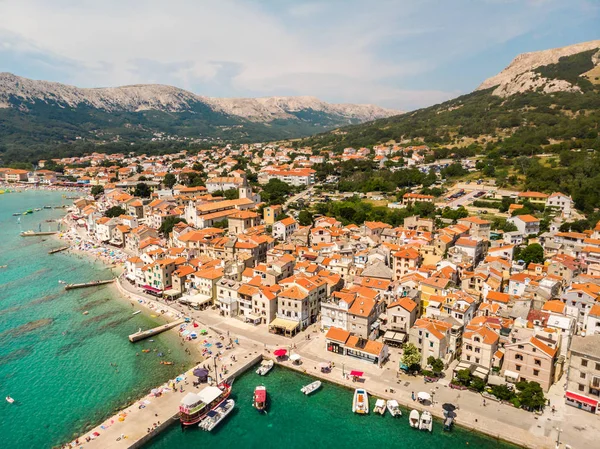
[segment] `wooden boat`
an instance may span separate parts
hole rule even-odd
[[[220,404],[214,409],[209,411],[206,416],[199,424],[199,427],[206,431],[211,431],[232,412],[235,406],[235,401],[232,399],[228,399]]]
[[[316,381],[301,388],[301,392],[305,394],[305,395],[309,395],[314,392],[318,390],[322,385],[321,381]]]
[[[374,413],[377,413],[381,415],[384,415],[386,410],[386,404],[385,400],[381,399],[377,399],[376,402],[374,409],[373,408]]]
[[[8,396],[5,398],[8,403],[12,403],[11,404],[15,402],[15,401],[12,397]]]
[[[267,391],[265,386],[257,386],[255,389],[253,401],[253,406],[260,412],[266,411],[267,407]]]
[[[273,360],[263,360],[261,363],[260,367],[256,370],[256,373],[262,376],[264,376],[273,368],[274,364]]]
[[[402,416],[402,412],[397,401],[395,400],[388,400],[386,404],[387,409],[392,417],[401,416]]]
[[[368,414],[369,410],[368,393],[363,389],[356,389],[354,393],[353,403],[352,410],[354,413],[361,414]]]
[[[198,393],[188,393],[182,400],[179,409],[181,426],[185,427],[198,424],[209,412],[217,407],[222,403],[227,400],[231,392],[231,385],[223,382],[217,386],[208,386]]]
[[[420,418],[419,423],[419,429],[421,430],[425,430],[431,432],[432,432],[432,416],[430,412],[428,411],[423,411]]]
[[[419,427],[420,415],[418,411],[413,409],[410,413],[409,418],[409,423],[412,428],[417,428]]]

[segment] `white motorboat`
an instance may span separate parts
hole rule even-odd
[[[421,430],[425,430],[431,432],[432,432],[432,416],[430,412],[428,411],[423,411],[420,418],[419,425],[419,429]]]
[[[228,399],[215,408],[207,413],[206,417],[201,420],[198,426],[204,430],[211,431],[232,412],[235,406],[235,401],[232,399]]]
[[[382,415],[384,415],[386,410],[386,404],[385,400],[381,399],[377,399],[376,402],[373,412]]]
[[[138,310],[138,311],[133,312],[132,315],[136,315],[142,312],[140,311],[142,310]]]
[[[413,409],[410,413],[409,418],[409,423],[412,428],[419,428],[420,415],[418,411]]]
[[[354,393],[353,403],[352,410],[354,413],[361,414],[368,414],[369,410],[368,393],[363,389],[356,389]]]
[[[262,376],[264,376],[273,368],[274,364],[273,360],[264,360],[261,364],[261,365],[256,371],[256,373]]]
[[[320,388],[322,384],[321,381],[316,381],[301,388],[301,392],[305,394],[305,395],[309,395]]]
[[[11,404],[15,402],[15,401],[12,397],[8,396],[5,398],[8,403],[12,403]]]
[[[395,400],[388,400],[386,404],[387,408],[387,409],[392,417],[401,416],[402,416],[402,412],[397,401]]]

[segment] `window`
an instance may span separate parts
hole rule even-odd
[[[467,361],[470,361],[471,360],[471,356],[469,355],[466,356]]]
[[[587,378],[586,377],[586,374],[582,372],[580,374],[580,378],[583,379]]]
[[[585,392],[585,386],[582,384],[578,384],[578,390],[583,392],[584,390]]]
[[[540,371],[536,369],[533,370],[533,375],[536,376],[538,376]]]
[[[587,360],[582,358],[581,361],[581,366],[586,367],[588,366],[588,362]]]
[[[536,366],[541,366],[541,360],[537,359],[535,359],[534,362]]]
[[[478,365],[480,363],[480,359],[478,358],[476,358],[475,361]]]
[[[521,371],[521,365],[516,365],[515,368],[516,366],[516,371]]]
[[[595,365],[595,369],[598,371],[600,371],[600,363],[596,363]]]
[[[523,356],[520,354],[516,354],[515,356],[515,360],[523,360]]]

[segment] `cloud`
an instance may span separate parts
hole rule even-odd
[[[420,86],[419,79],[437,73],[441,81],[447,65],[542,28],[547,29],[548,15],[565,8],[558,0],[536,0],[521,3],[508,0],[456,0],[450,3],[427,0],[378,0],[376,4],[357,0],[337,0],[302,2],[294,0],[171,0],[168,4],[160,0],[52,0],[0,0],[0,69],[40,78],[50,76],[55,80],[83,86],[107,86],[140,83],[173,84],[206,96],[295,95],[316,95],[327,101],[374,103],[407,110],[456,95],[465,89],[465,81],[445,82],[446,88]],[[571,0],[570,7],[584,5],[586,0]]]

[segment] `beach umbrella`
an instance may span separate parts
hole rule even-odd
[[[299,361],[301,358],[302,357],[298,354],[294,354],[290,355],[290,360],[295,361]]]
[[[364,372],[352,370],[350,373],[350,376],[357,377],[362,377],[364,374]]]
[[[429,393],[423,392],[419,392],[417,396],[420,401],[429,401],[431,400],[431,396]]]
[[[203,329],[199,332],[203,335],[207,334],[207,330],[205,329]]]
[[[449,412],[452,412],[456,410],[456,406],[450,403],[444,403],[442,406],[443,409]]]
[[[283,357],[287,354],[287,350],[282,348],[276,350],[272,353],[277,357]]]
[[[207,370],[204,368],[197,368],[193,370],[193,375],[200,378],[206,378],[208,374],[208,370]]]

